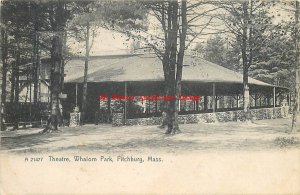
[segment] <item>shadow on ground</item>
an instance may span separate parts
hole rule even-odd
[[[278,119],[276,120],[269,120],[257,121],[253,124],[235,123],[196,124],[187,124],[179,126],[183,133],[173,136],[165,135],[164,130],[154,126],[138,126],[116,127],[111,127],[111,125],[88,125],[81,127],[72,128],[68,127],[62,128],[60,132],[48,134],[39,134],[40,129],[20,130],[12,132],[1,132],[1,151],[20,153],[33,153],[56,152],[64,151],[71,152],[114,152],[157,152],[178,153],[190,151],[209,150],[261,150],[287,148],[300,148],[299,133],[295,134],[290,134],[290,130],[289,119]]]

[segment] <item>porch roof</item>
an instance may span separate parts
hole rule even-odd
[[[141,82],[164,81],[163,69],[161,60],[154,54],[134,54],[130,55],[102,56],[90,57],[88,73],[88,83],[119,82]],[[184,59],[184,65],[182,79],[183,82],[215,83],[224,83],[243,84],[243,76],[239,73],[205,60],[199,57],[195,56],[186,55]],[[68,83],[83,83],[84,65],[84,58],[74,58],[68,62],[65,67],[65,75],[66,73],[65,82]],[[272,87],[272,85],[266,83],[249,77],[249,85],[266,86]]]

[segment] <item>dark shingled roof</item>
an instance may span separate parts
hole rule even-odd
[[[105,82],[144,81],[164,81],[162,62],[157,58],[155,54],[134,54],[132,55],[100,56],[91,57],[89,62],[88,77],[88,82]],[[189,81],[205,83],[211,82],[222,83],[233,83],[242,84],[243,80],[241,74],[218,65],[205,60],[199,57],[186,55],[184,59],[183,77],[182,78],[183,81]],[[66,76],[65,81],[67,83],[83,83],[84,65],[84,58],[74,58],[67,63],[65,69]],[[263,82],[249,77],[249,84],[264,86],[273,86]]]

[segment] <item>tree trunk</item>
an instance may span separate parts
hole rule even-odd
[[[14,62],[10,63],[12,64],[11,79],[10,77],[11,82],[10,97],[10,103],[12,104],[14,102],[15,88],[15,77],[16,67],[16,63]]]
[[[187,9],[186,5],[186,1],[183,0],[180,7],[178,1],[173,1],[169,0],[161,3],[161,12],[162,16],[161,21],[162,27],[164,31],[164,35],[165,47],[162,61],[165,81],[165,95],[173,98],[168,100],[163,101],[164,107],[163,111],[166,112],[166,117],[162,123],[162,127],[164,127],[166,123],[168,127],[166,134],[174,134],[180,132],[179,128],[178,123],[179,101],[181,93],[181,83],[182,77],[183,59],[184,55],[187,25],[186,13]],[[177,55],[178,41],[178,35],[179,37],[179,51]],[[179,30],[180,24],[182,29]],[[180,9],[182,13],[178,13]]]
[[[300,99],[299,95],[300,91],[300,82],[299,73],[300,75],[299,66],[299,1],[296,0],[295,3],[296,4],[295,9],[296,7],[295,14],[295,48],[296,52],[295,61],[295,80],[294,99],[293,111],[292,122],[292,132],[297,132],[297,125],[296,127],[297,121],[297,116],[299,111],[300,103]]]
[[[171,20],[168,18],[171,18],[171,8],[169,3],[167,9],[163,3],[162,5],[162,25],[164,30],[165,38],[165,48],[163,57],[162,61],[164,74],[165,83],[164,81],[165,87],[165,93],[166,97],[171,95],[171,87],[170,85],[171,81],[170,74],[171,76],[170,67],[170,55],[171,43],[169,37],[171,32],[166,29],[171,29]],[[166,114],[166,118],[162,122],[162,126],[163,128],[166,124],[167,125],[169,129],[169,125],[171,122],[171,105],[169,100],[166,100],[162,103],[164,103],[164,111]],[[168,129],[166,133],[170,133]],[[165,15],[165,12],[167,12],[167,15]],[[167,20],[167,24],[166,22],[165,20]]]
[[[5,111],[6,95],[6,91],[7,73],[7,69],[8,63],[7,65],[8,51],[8,37],[6,29],[2,28],[1,29],[1,39],[2,63],[3,67],[2,68],[2,81],[1,92],[1,96],[0,115],[0,130],[2,130],[4,129],[3,122],[3,118],[5,115]],[[2,111],[3,109],[3,113]]]
[[[16,58],[15,75],[15,79],[14,102],[13,106],[14,110],[13,129],[18,129],[19,111],[19,78],[19,68],[21,61],[20,57],[21,57],[20,51],[19,36],[17,39],[17,47]]]
[[[38,101],[38,84],[39,80],[38,82],[39,77],[38,72],[39,65],[38,58],[38,37],[37,32],[35,32],[34,43],[33,55],[34,57],[34,62],[33,62],[34,64],[33,69],[34,67],[33,74],[33,82],[34,86],[33,99],[34,104],[36,104]]]
[[[248,76],[248,71],[246,71],[247,73],[244,73],[243,86],[243,106],[244,116],[244,120],[251,120],[250,111],[250,96],[249,91]]]
[[[84,73],[83,90],[82,107],[82,119],[81,123],[84,124],[86,111],[87,103],[87,89],[88,85],[87,80],[88,71],[89,55],[89,43],[90,29],[90,25],[88,22],[86,28],[85,44],[86,48],[85,59]]]
[[[166,51],[168,52],[169,66],[169,73],[165,73],[166,85],[168,88],[168,92],[167,90],[168,95],[172,96],[174,100],[168,101],[169,108],[167,114],[168,128],[166,134],[175,134],[180,132],[178,121],[179,105],[179,101],[181,93],[181,84],[182,76],[183,60],[185,47],[186,33],[187,29],[186,6],[186,1],[182,1],[181,12],[179,15],[178,10],[179,5],[177,1],[173,2],[174,1],[169,2],[168,15],[168,27],[169,31],[166,33],[168,34],[166,42]],[[179,25],[180,15],[181,13],[181,24],[182,28],[179,40],[179,50],[177,55],[177,38],[179,30]],[[167,62],[164,63],[168,64]]]
[[[52,64],[51,85],[50,87],[51,91],[51,112],[49,120],[48,118],[46,129],[45,127],[44,132],[48,130],[52,131],[53,130],[58,130],[58,126],[59,118],[61,115],[59,107],[59,95],[61,91],[61,71],[60,73],[62,62],[61,54],[62,44],[62,38],[58,35],[53,38],[52,45],[53,52],[52,57]]]
[[[166,134],[175,133],[176,131],[176,125],[177,120],[176,115],[176,104],[177,106],[176,97],[176,75],[177,51],[177,47],[178,19],[178,2],[173,1],[175,2],[169,2],[168,14],[168,18],[169,28],[168,34],[169,52],[169,73],[170,71],[169,78],[169,82],[168,84],[170,96],[172,96],[172,100],[170,100],[169,105],[169,112],[167,112],[169,121],[168,122],[168,129],[166,133]]]
[[[248,26],[250,19],[249,21],[248,6],[248,2],[245,2],[244,4],[243,2],[244,21],[243,29],[242,44],[242,53],[243,73],[243,106],[244,116],[244,120],[249,120],[251,119],[250,112],[250,96],[249,92],[248,75],[248,70],[250,65],[251,65],[247,55],[247,41],[251,41],[248,36]]]
[[[52,62],[51,73],[51,84],[50,88],[51,98],[50,115],[47,121],[47,125],[42,133],[52,132],[53,131],[57,131],[58,129],[59,118],[62,116],[59,106],[60,103],[59,96],[62,90],[62,85],[63,79],[62,70],[64,65],[63,62],[63,48],[64,36],[65,18],[63,17],[64,13],[64,4],[60,0],[57,4],[57,8],[54,16],[49,16],[55,18],[55,23],[52,24],[53,30],[55,32],[52,41],[51,58]]]
[[[181,34],[179,40],[179,51],[177,57],[177,66],[175,92],[175,99],[174,118],[173,129],[171,133],[174,134],[180,132],[181,132],[179,128],[178,122],[179,104],[181,93],[182,76],[183,64],[185,48],[185,44],[187,31],[187,8],[186,1],[183,0],[182,2],[181,9],[181,26],[182,24]]]

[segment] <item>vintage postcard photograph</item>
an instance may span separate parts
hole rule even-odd
[[[23,194],[169,194],[300,194],[300,25],[299,20],[300,0],[0,0],[1,55],[0,70],[0,195]]]

